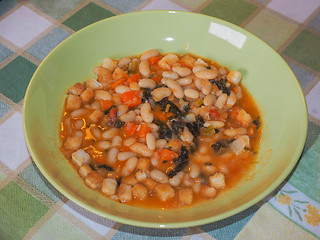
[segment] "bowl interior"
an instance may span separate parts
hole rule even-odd
[[[25,99],[23,116],[26,140],[32,157],[39,169],[54,187],[77,204],[93,212],[113,220],[128,224],[147,227],[187,227],[212,222],[235,214],[253,205],[268,194],[281,183],[294,167],[303,149],[307,130],[307,113],[304,97],[298,82],[287,64],[274,50],[262,41],[239,27],[218,19],[194,13],[166,11],[148,11],[121,15],[98,22],[74,34],[58,46],[41,64],[35,73],[29,85]],[[257,164],[254,173],[243,183],[213,200],[190,208],[165,211],[136,208],[108,200],[99,193],[86,187],[83,182],[59,150],[59,127],[66,90],[76,82],[82,82],[94,76],[91,70],[106,57],[116,58],[138,54],[154,47],[162,52],[191,53],[212,59],[227,67],[241,71],[243,75],[243,82],[256,100],[261,111],[264,122],[262,142]]]

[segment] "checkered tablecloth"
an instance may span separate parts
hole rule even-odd
[[[36,239],[191,239],[320,239],[320,57],[320,0],[135,0],[0,0],[0,240]],[[307,101],[309,117],[308,136],[302,156],[297,166],[287,179],[275,191],[262,201],[250,208],[232,217],[213,223],[196,227],[169,230],[141,228],[122,224],[100,217],[81,208],[62,195],[51,186],[36,168],[27,150],[23,134],[22,119],[22,109],[26,88],[36,68],[50,51],[63,40],[80,29],[96,21],[115,15],[135,11],[153,9],[165,9],[197,12],[224,19],[242,27],[253,33],[271,45],[288,63],[299,80]]]

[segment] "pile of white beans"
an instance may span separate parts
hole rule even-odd
[[[225,174],[229,171],[224,167],[215,167],[213,158],[207,154],[212,150],[209,144],[222,138],[234,138],[227,156],[238,156],[250,149],[250,140],[254,134],[252,128],[253,119],[250,114],[240,107],[235,118],[239,126],[235,128],[227,126],[228,111],[234,108],[242,97],[243,92],[240,85],[241,73],[237,71],[229,71],[225,68],[207,60],[187,54],[181,55],[170,53],[164,55],[153,49],[145,52],[138,57],[124,57],[117,60],[109,58],[105,58],[100,66],[95,67],[94,72],[98,77],[82,83],[77,83],[68,90],[61,127],[62,151],[76,167],[80,176],[91,189],[97,189],[111,199],[123,202],[139,201],[156,199],[161,202],[167,203],[171,201],[173,206],[189,205],[195,201],[196,196],[209,199],[215,198],[218,190],[225,188],[226,184]],[[189,165],[171,177],[168,176],[168,169],[159,169],[160,159],[156,153],[162,149],[169,149],[179,155],[182,144],[189,147],[196,139],[186,126],[180,137],[174,136],[170,139],[160,139],[159,134],[159,126],[155,123],[154,104],[145,100],[133,108],[129,106],[121,99],[122,94],[132,91],[139,93],[142,100],[142,89],[148,89],[155,104],[166,97],[182,111],[186,104],[190,107],[185,120],[187,122],[196,121],[196,117],[200,115],[204,120],[204,128],[210,127],[214,129],[210,136],[201,136],[198,150],[190,157]],[[107,122],[105,110],[101,108],[100,101],[111,101],[113,107],[117,109],[115,118],[123,124],[131,123],[138,125],[137,130],[145,123],[150,130],[143,139],[135,135],[127,136],[122,127],[117,127]],[[225,93],[213,83],[211,79],[227,79],[226,87],[230,89],[230,94]],[[113,88],[114,83],[134,74],[140,74],[140,80],[131,82],[124,81]],[[151,65],[149,59],[153,57],[160,57],[155,65]],[[217,111],[221,117],[215,119],[209,112]],[[153,80],[155,75],[160,77],[160,81]],[[193,105],[196,101],[200,101],[200,105]],[[174,168],[174,162],[169,168]],[[202,176],[206,176],[205,183]]]

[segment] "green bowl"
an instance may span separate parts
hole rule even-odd
[[[307,131],[307,113],[305,100],[300,85],[286,62],[268,45],[242,28],[216,18],[194,13],[171,11],[147,11],[120,15],[103,20],[89,26],[72,35],[53,50],[39,66],[29,85],[24,102],[23,121],[26,141],[33,160],[42,173],[55,188],[75,203],[92,212],[115,221],[136,226],[172,228],[187,227],[209,223],[231,216],[250,207],[271,193],[289,174],[296,164],[303,149]],[[261,110],[264,122],[261,146],[258,156],[258,162],[252,174],[234,188],[219,195],[216,199],[190,207],[171,210],[156,210],[133,207],[109,200],[98,192],[88,188],[59,150],[59,123],[61,119],[66,90],[76,82],[82,82],[93,76],[92,69],[106,57],[119,58],[119,57],[135,55],[152,48],[165,52],[190,53],[215,60],[219,63],[233,69],[241,71],[243,75],[243,83],[252,94]]]

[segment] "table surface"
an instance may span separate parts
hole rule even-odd
[[[1,0],[0,5],[0,179],[0,239],[167,239],[320,239],[320,62],[320,0],[162,0],[55,0]],[[221,18],[247,29],[271,45],[288,63],[299,80],[307,101],[309,118],[307,141],[299,163],[293,172],[272,194],[252,207],[236,215],[214,223],[190,228],[174,229],[152,229],[129,226],[100,217],[83,209],[63,196],[48,183],[35,166],[27,150],[23,134],[22,119],[22,110],[26,88],[36,68],[50,51],[63,40],[80,29],[96,21],[115,15],[135,11],[152,9],[165,9],[197,12]]]

